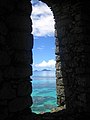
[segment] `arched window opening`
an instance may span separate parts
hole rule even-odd
[[[56,71],[57,66],[56,62],[55,53],[56,46],[55,45],[55,40],[54,35],[55,29],[54,27],[55,23],[52,11],[50,9],[46,4],[40,1],[36,0],[32,0],[32,5],[33,9],[31,17],[32,18],[33,26],[34,43],[33,52],[33,69],[32,84],[33,90],[32,94],[33,104],[31,108],[32,108],[32,112],[38,113],[53,112],[57,110],[58,102],[58,95],[57,97],[58,90],[55,89],[59,89],[58,88],[56,80],[56,77],[58,73]],[[62,101],[62,98],[61,99]],[[61,111],[61,108],[60,109]]]

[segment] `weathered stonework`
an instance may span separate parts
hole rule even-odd
[[[54,17],[55,21],[55,30],[56,28],[55,37],[56,52],[55,50],[56,58],[56,74],[57,96],[57,101],[60,106],[66,104],[66,109],[56,113],[46,113],[42,115],[37,115],[31,112],[32,98],[31,99],[32,87],[31,80],[30,76],[32,75],[32,64],[33,60],[32,56],[33,40],[33,35],[31,34],[32,30],[32,22],[30,17],[32,10],[32,6],[29,0],[5,0],[0,2],[0,120],[11,120],[9,119],[17,120],[28,120],[32,119],[33,120],[37,119],[44,120],[56,120],[54,119],[63,120],[77,120],[89,118],[90,100],[90,57],[90,39],[89,41],[90,35],[90,9],[89,4],[90,6],[90,1],[74,0],[41,0],[49,6],[53,12]]]
[[[0,76],[0,101],[0,120],[3,120],[11,116],[13,116],[14,113],[17,112],[24,110],[28,107],[30,109],[31,104],[32,106],[32,99],[30,95],[32,91],[32,86],[30,77],[32,74],[32,65],[31,67],[32,61],[32,57],[33,39],[33,35],[31,34],[32,30],[32,23],[30,17],[30,16],[32,9],[31,4],[29,1],[19,0],[21,1],[13,0],[6,0],[3,2],[0,1]]]

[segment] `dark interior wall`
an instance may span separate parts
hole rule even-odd
[[[30,17],[32,9],[32,8],[31,4],[29,0],[3,0],[5,1],[0,1],[0,120],[3,120],[12,116],[16,116],[20,114],[25,114],[26,118],[28,113],[30,115],[31,111],[30,107],[32,104],[32,100],[31,96],[32,88],[30,76],[32,75],[32,65],[31,67],[32,61],[33,35],[31,34],[32,30],[32,22]],[[89,58],[90,52],[90,42],[89,38],[90,26],[89,20],[90,21],[89,15],[90,17],[90,6],[89,8],[90,2],[83,1],[79,0],[65,0],[61,1],[55,0],[57,1],[51,0],[41,0],[44,2],[50,7],[53,12],[56,24],[55,23],[56,35],[55,33],[56,39],[56,55],[59,55],[56,58],[57,65],[56,72],[58,72],[62,71],[62,76],[60,76],[60,72],[57,77],[58,95],[59,97],[62,91],[62,95],[66,103],[66,106],[67,110],[72,111],[85,112],[89,112],[90,100],[90,95],[89,97],[90,91],[90,56]],[[64,87],[66,89],[63,89],[63,85]]]
[[[30,77],[32,74],[32,65],[31,67],[32,61],[32,55],[33,39],[33,35],[31,34],[32,30],[32,22],[30,16],[32,9],[32,7],[29,1],[30,0],[3,0],[5,1],[0,1],[0,120],[2,120],[8,117],[8,116],[12,116],[13,114],[24,110],[32,105],[32,99],[30,95],[32,91],[32,86]]]
[[[57,5],[57,11],[55,11],[55,18],[56,22],[57,36],[59,43],[59,52],[61,60],[61,67],[62,75],[64,86],[65,93],[66,109],[74,111],[85,111],[86,109],[86,97],[84,89],[85,87],[85,78],[81,76],[84,74],[85,74],[85,70],[84,66],[85,60],[85,55],[83,54],[84,48],[84,44],[82,43],[83,37],[83,33],[82,26],[83,26],[81,22],[82,18],[81,13],[82,2],[78,1],[77,2],[69,1],[64,1],[66,2],[59,4],[61,5]],[[60,85],[61,86],[62,86],[61,82]],[[60,90],[60,87],[59,88]]]

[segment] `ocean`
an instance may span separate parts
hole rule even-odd
[[[33,104],[31,108],[33,110],[31,111],[38,114],[41,113],[50,112],[52,109],[57,107],[57,103],[56,88],[56,82],[55,71],[35,71],[33,72],[32,81],[32,87],[33,91],[32,92],[32,96]]]

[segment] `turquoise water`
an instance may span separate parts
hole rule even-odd
[[[56,82],[55,75],[55,71],[34,71],[33,73],[32,80],[32,84],[33,90],[32,94],[33,104],[31,108],[33,112],[37,113],[38,114],[44,112],[50,112],[54,107],[55,109],[57,105],[56,100],[57,102],[56,97],[57,99],[56,92]]]

